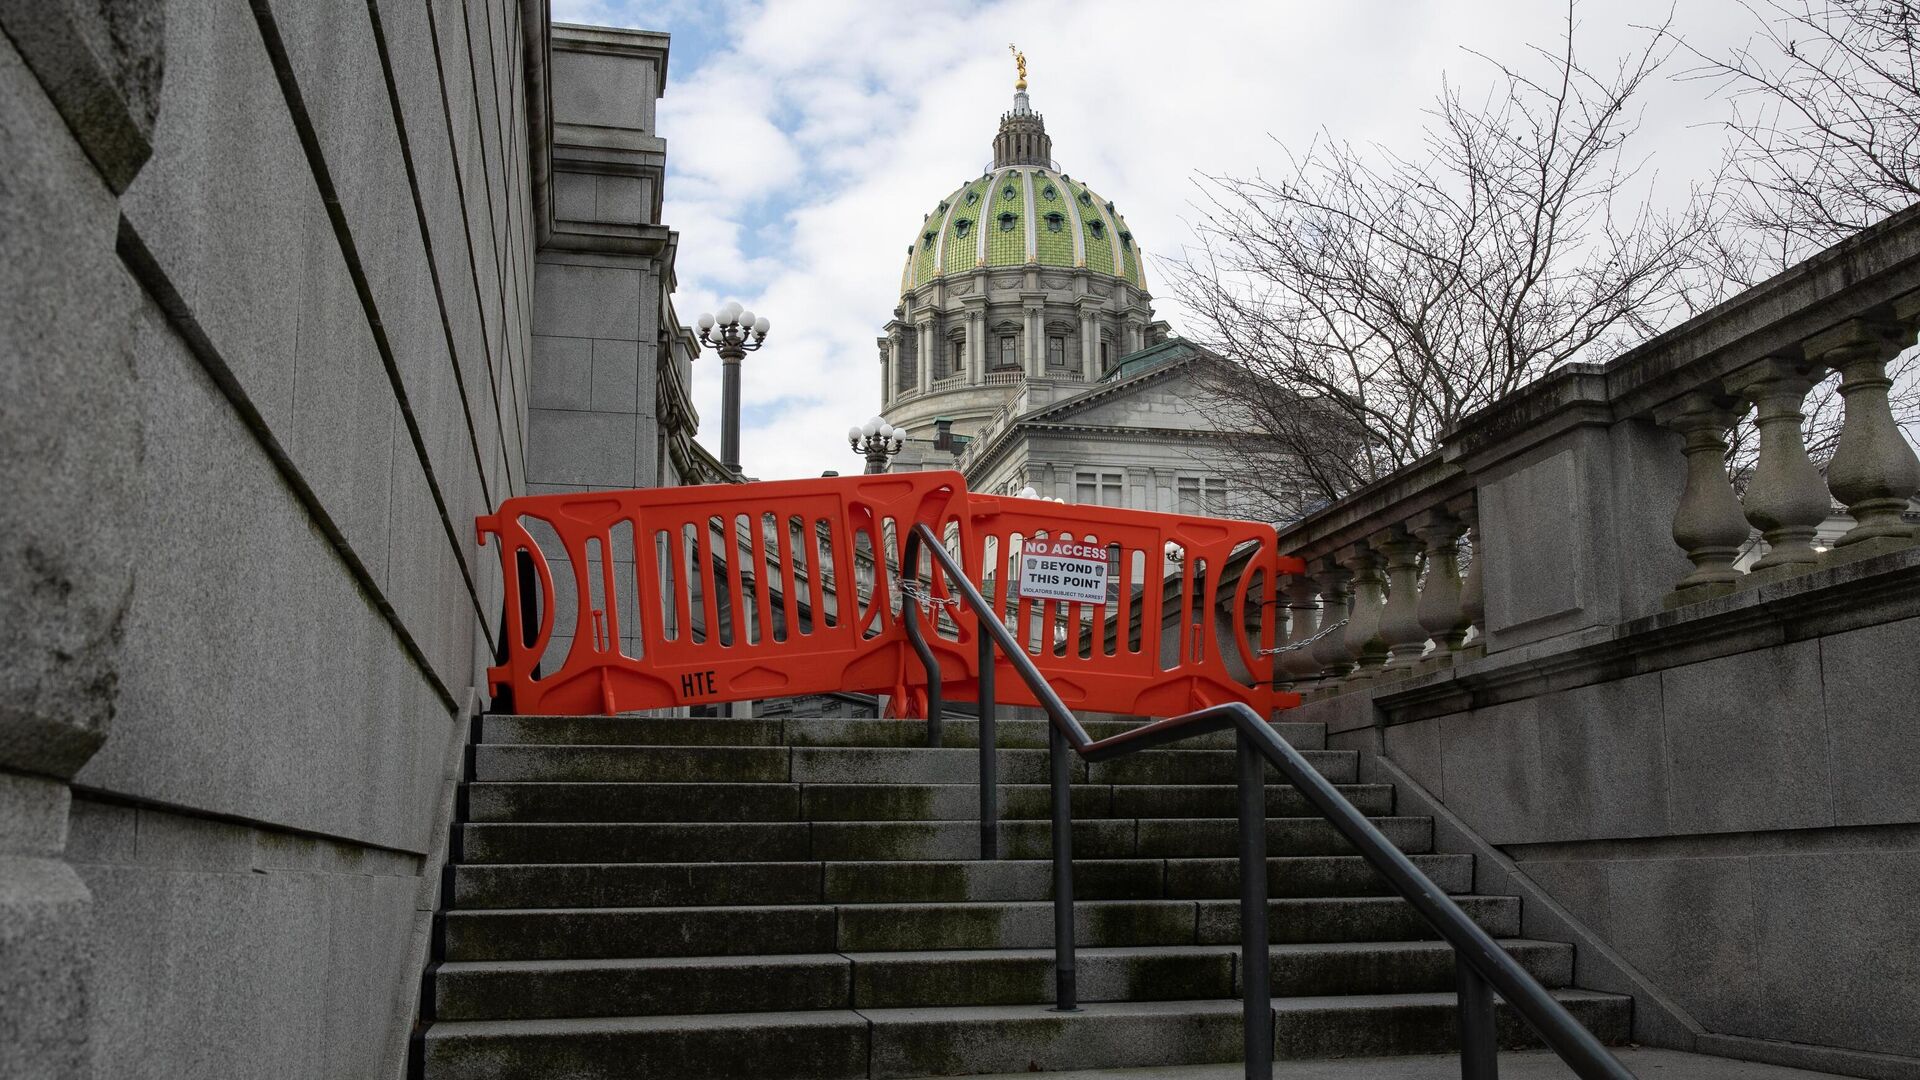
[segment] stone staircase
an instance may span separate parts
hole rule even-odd
[[[903,1077],[1237,1061],[1241,1052],[1232,734],[1076,768],[1073,798],[1080,1013],[1053,1013],[1046,729],[1038,719],[1000,721],[1001,860],[978,862],[977,722],[949,719],[943,749],[926,749],[924,723],[812,717],[768,720],[493,716],[483,720],[440,939],[442,961],[429,973],[418,1062],[426,1080],[532,1077]],[[1437,1053],[1453,1047],[1452,953],[1278,777],[1268,794],[1273,995],[1277,1057]],[[1281,732],[1604,1041],[1622,1043],[1629,1033],[1630,999],[1571,989],[1572,946],[1520,939],[1519,898],[1472,895],[1472,856],[1431,853],[1430,819],[1395,816],[1392,786],[1356,784],[1357,754],[1326,750],[1318,725],[1279,724]],[[1524,1026],[1502,1015],[1503,1044],[1529,1043]],[[1130,724],[1090,721],[1096,739]]]

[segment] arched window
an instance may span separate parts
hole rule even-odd
[[[974,191],[970,190],[966,194],[965,203],[970,206],[974,205],[978,200],[978,193]]]
[[[1088,227],[1094,237],[1099,238],[1104,236],[1104,225],[1101,221],[1095,220],[1089,222]]]
[[[1051,184],[1047,184],[1042,193],[1044,198],[1049,201],[1053,201],[1057,199],[1058,194],[1057,189]]]
[[[1121,231],[1120,237],[1123,250],[1131,251],[1131,233],[1127,231]]]
[[[1078,200],[1082,205],[1092,207],[1092,200],[1089,194],[1084,190],[1078,195]]]
[[[1015,199],[1018,194],[1018,189],[1010,182],[1002,188],[1002,196],[1004,200],[1010,201]]]
[[[967,235],[972,223],[968,218],[957,218],[954,223],[956,235],[963,238]]]
[[[929,231],[923,234],[923,241],[930,244],[937,238],[937,233],[933,231]]]
[[[1056,233],[1062,231],[1064,224],[1064,217],[1060,214],[1056,212],[1047,214],[1046,219],[1048,231]]]
[[[1018,221],[1017,215],[1010,212],[1000,214],[998,220],[1001,231],[1013,231]]]

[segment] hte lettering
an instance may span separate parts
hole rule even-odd
[[[690,697],[711,695],[717,692],[715,684],[715,671],[707,671],[690,673],[682,676],[682,685],[683,697]]]

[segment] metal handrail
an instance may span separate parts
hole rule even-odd
[[[1232,727],[1237,733],[1244,1040],[1248,1080],[1271,1080],[1272,1036],[1263,760],[1272,764],[1401,896],[1455,948],[1463,1078],[1489,1080],[1498,1076],[1493,994],[1496,989],[1582,1080],[1633,1080],[1633,1074],[1299,753],[1245,702],[1232,702],[1149,723],[1105,739],[1093,740],[932,530],[919,523],[908,534],[901,573],[918,585],[919,550],[924,546],[960,598],[974,611],[979,629],[980,679],[982,858],[993,858],[988,829],[997,834],[997,793],[990,765],[994,760],[992,675],[996,648],[1003,652],[1049,718],[1055,896],[1056,1010],[1077,1011],[1072,901],[1069,751],[1098,762]],[[907,635],[928,673],[929,733],[939,731],[942,679],[937,661],[925,640],[916,604],[901,609]]]

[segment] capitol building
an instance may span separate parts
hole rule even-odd
[[[1044,498],[1145,509],[1220,514],[1251,510],[1249,493],[1236,490],[1224,438],[1193,369],[1216,358],[1154,318],[1142,247],[1114,200],[1059,166],[1042,116],[1030,106],[1023,56],[1011,110],[1001,116],[990,167],[937,200],[907,247],[899,301],[879,340],[882,415],[906,437],[891,470],[960,469],[974,490],[1014,493],[1029,485]]]

